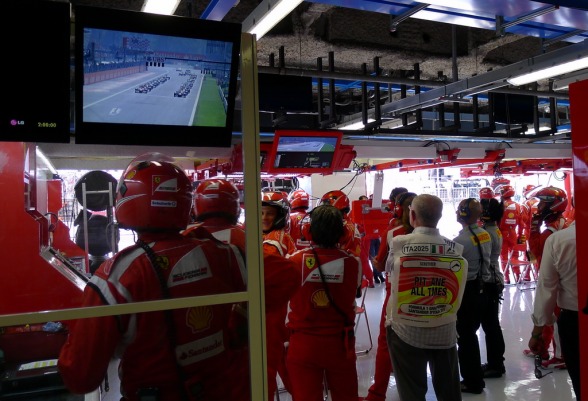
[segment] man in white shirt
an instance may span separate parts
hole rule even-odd
[[[541,348],[543,326],[553,325],[556,319],[554,312],[556,305],[562,309],[557,322],[558,331],[561,342],[561,346],[577,400],[580,400],[579,348],[578,305],[577,278],[576,241],[576,228],[574,222],[567,228],[556,232],[549,236],[545,243],[541,261],[539,278],[536,293],[532,318],[534,325],[528,344],[532,351]]]

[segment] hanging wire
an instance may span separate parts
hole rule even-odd
[[[567,174],[566,172],[562,172],[562,176],[558,178],[557,171],[555,171],[551,173],[551,174],[555,180],[559,181],[563,181],[567,178]]]
[[[355,174],[353,176],[340,190],[342,191],[346,188],[351,184],[351,188],[349,189],[348,194],[352,191],[357,181],[357,179],[360,175],[365,173],[365,170],[357,170],[353,169],[355,170]],[[355,160],[354,163],[355,164],[356,164]]]
[[[447,148],[447,150],[451,150],[451,147],[447,142],[439,140],[433,140],[428,142],[422,147],[427,147],[432,145],[435,144],[435,145],[440,143],[444,144]]]

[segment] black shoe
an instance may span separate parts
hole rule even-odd
[[[486,378],[499,378],[503,376],[506,372],[504,365],[498,368],[491,366],[487,363],[481,365],[483,373],[483,377]]]
[[[380,284],[382,282],[379,276],[374,276],[374,281],[376,284]]]
[[[467,386],[462,380],[461,385],[461,392],[464,393],[481,394],[483,391],[483,387],[476,388]]]

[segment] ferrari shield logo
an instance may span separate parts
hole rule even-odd
[[[164,269],[168,269],[169,267],[169,260],[167,256],[156,256],[156,262],[160,268]]]
[[[305,259],[305,266],[309,269],[314,269],[316,264],[315,257],[313,256],[306,256]]]

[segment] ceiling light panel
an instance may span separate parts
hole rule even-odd
[[[173,15],[178,7],[180,0],[145,0],[141,11],[149,13],[167,15]]]
[[[243,21],[242,26],[243,31],[256,35],[256,39],[258,40],[262,37],[284,18],[292,12],[304,0],[263,0],[247,18]]]

